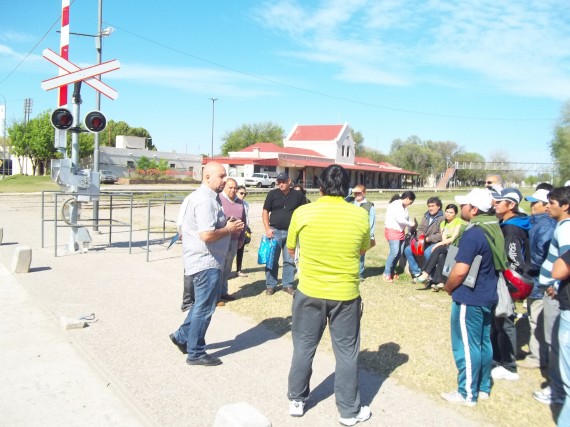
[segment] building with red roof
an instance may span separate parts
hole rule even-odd
[[[293,182],[302,184],[309,189],[317,186],[317,179],[323,169],[332,164],[339,164],[349,171],[351,178],[351,185],[364,184],[368,188],[401,188],[418,174],[412,171],[408,171],[385,162],[378,163],[368,158],[355,156],[355,145],[349,125],[346,123],[342,125],[295,125],[292,130],[283,141],[283,148],[273,143],[257,143],[236,152],[230,152],[228,157],[215,157],[214,160],[226,166],[229,176],[234,177],[241,184],[245,178],[260,172],[286,172]],[[204,164],[212,159],[204,158]]]

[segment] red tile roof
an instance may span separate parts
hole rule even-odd
[[[336,140],[344,126],[345,125],[298,125],[291,134],[289,141],[329,141]]]
[[[254,148],[258,148],[260,152],[282,153],[303,155],[307,156],[311,156],[324,157],[319,153],[310,149],[287,147],[282,147],[277,145],[273,143],[257,143],[240,150],[240,152],[253,152]]]

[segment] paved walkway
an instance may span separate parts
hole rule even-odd
[[[0,247],[0,367],[0,425],[19,426],[39,425],[46,426],[76,425],[87,426],[212,426],[219,405],[244,401],[250,403],[271,420],[274,426],[326,426],[339,425],[333,390],[334,357],[320,350],[315,358],[311,397],[304,418],[289,417],[286,387],[292,348],[289,336],[277,337],[260,324],[234,313],[227,306],[216,311],[207,336],[210,353],[222,358],[224,364],[215,368],[191,367],[185,364],[185,358],[167,337],[185,317],[179,310],[183,274],[179,250],[152,252],[151,262],[146,262],[146,233],[141,229],[135,232],[133,254],[122,244],[105,247],[108,236],[93,233],[93,249],[86,254],[66,254],[64,245],[58,249],[62,256],[53,257],[53,228],[46,233],[46,248],[41,248],[40,196],[0,195],[0,225],[4,230],[3,243]],[[398,385],[394,381],[361,371],[361,391],[363,402],[370,404],[373,415],[367,426],[470,426],[481,425],[463,417],[470,409],[449,407]],[[13,276],[8,271],[16,244],[27,244],[33,248],[32,272]],[[76,318],[94,313],[97,321],[82,329],[63,330],[59,324],[60,316]],[[141,223],[146,222],[146,209],[136,211]],[[253,217],[259,214],[261,207],[252,207]],[[119,234],[117,241],[128,240]],[[59,242],[66,241],[62,232]]]

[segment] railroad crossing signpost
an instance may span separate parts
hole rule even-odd
[[[72,226],[68,249],[72,252],[78,250],[78,235],[79,227],[72,224],[77,224],[78,216],[78,198],[79,188],[77,183],[86,178],[78,179],[77,173],[79,164],[79,141],[78,134],[85,131],[80,128],[80,110],[81,98],[80,93],[81,83],[84,82],[106,96],[113,100],[118,98],[118,92],[95,77],[121,68],[118,60],[114,60],[83,68],[83,69],[49,49],[44,49],[43,56],[59,68],[59,76],[41,82],[41,86],[45,91],[66,86],[74,82],[74,90],[72,98],[73,114],[69,113],[66,109],[60,108],[60,116],[65,116],[67,112],[72,122],[71,126],[56,128],[63,129],[69,129],[72,133],[72,146],[71,161],[64,159],[60,161],[59,176],[60,183],[70,189],[74,193],[75,203],[71,203],[70,218],[69,222]],[[88,117],[96,117],[101,126],[88,125],[89,129],[97,132],[103,130],[106,120],[100,112],[93,111]],[[61,148],[66,146],[65,138],[66,132],[60,132],[60,141],[56,141],[56,146]],[[90,170],[89,181],[94,177],[97,181],[96,186],[96,200],[99,196],[99,178],[97,172],[91,174]]]

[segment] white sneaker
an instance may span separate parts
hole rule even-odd
[[[458,404],[471,407],[476,406],[476,402],[472,401],[468,401],[456,390],[448,393],[441,393],[441,397],[449,403]]]
[[[339,420],[340,424],[346,426],[353,426],[360,422],[363,422],[368,420],[371,416],[372,415],[369,407],[367,406],[361,406],[361,408],[359,412],[355,417],[349,418],[344,418],[340,417]]]
[[[305,402],[296,400],[291,400],[290,402],[289,411],[290,415],[296,417],[300,417],[304,415],[304,412]]]
[[[550,386],[548,386],[540,390],[532,393],[533,398],[534,398],[541,403],[548,405],[554,404],[557,405],[563,405],[565,401],[565,397],[557,398],[552,398],[552,392]]]
[[[487,400],[490,398],[489,393],[483,391],[479,391],[478,398],[478,400],[482,401]]]
[[[498,366],[494,368],[493,368],[491,372],[491,374],[492,378],[498,380],[498,379],[502,379],[510,381],[514,381],[519,380],[519,376],[517,372],[512,372],[508,370],[502,366]]]

